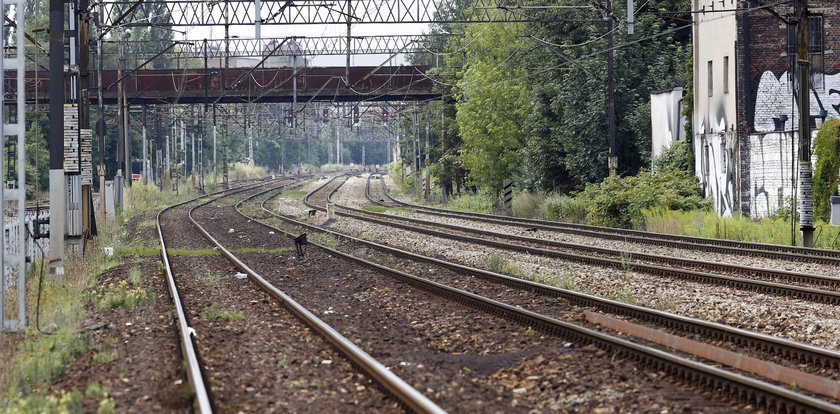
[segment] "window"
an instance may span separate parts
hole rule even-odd
[[[808,17],[808,32],[809,58],[811,74],[811,87],[815,89],[824,89],[825,85],[824,80],[824,27],[823,16],[819,15],[813,15]],[[794,75],[798,69],[797,61],[798,47],[798,40],[796,34],[796,25],[788,25],[788,45],[789,67],[790,65],[789,76],[793,77],[791,84],[796,89],[797,78]]]
[[[729,93],[729,58],[728,56],[724,56],[723,61],[723,93]]]
[[[811,67],[811,84],[814,89],[824,89],[824,52],[823,35],[824,31],[823,24],[823,16],[810,16],[808,20],[809,42],[809,59]]]
[[[707,64],[708,87],[708,96],[711,97],[713,96],[713,61],[708,61]]]

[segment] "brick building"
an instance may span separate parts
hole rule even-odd
[[[747,216],[762,217],[771,215],[795,193],[798,140],[798,109],[793,95],[796,56],[795,27],[792,23],[793,1],[777,4],[768,0],[693,0],[694,22],[693,28],[694,58],[694,116],[693,123],[696,172],[708,195],[713,198],[716,211],[725,216],[737,211]],[[840,117],[840,0],[809,0],[809,45],[812,68],[811,113],[812,137],[825,117]]]

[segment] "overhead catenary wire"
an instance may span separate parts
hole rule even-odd
[[[490,83],[470,88],[461,88],[457,91],[443,94],[434,98],[423,99],[422,102],[440,99],[446,97],[452,97],[459,94],[473,92],[500,85],[525,79],[555,70],[568,68],[563,64],[528,73],[524,75],[512,78],[495,81]],[[675,27],[653,34],[620,44],[616,45],[611,48],[606,48],[580,56],[573,60],[566,62],[570,64],[575,64],[587,58],[606,53],[612,50],[618,50],[632,45],[687,29],[692,27],[696,22]],[[775,2],[738,10],[733,14],[741,14],[763,9],[790,2],[795,0],[777,0]],[[712,21],[730,17],[731,16],[717,16],[705,21]],[[419,71],[417,72],[423,76],[433,80],[429,75]]]

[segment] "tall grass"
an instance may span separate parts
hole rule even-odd
[[[519,217],[535,219],[544,219],[546,216],[544,206],[546,200],[546,196],[540,193],[529,192],[525,191],[519,191],[514,193],[514,196],[512,200],[512,212],[514,216]]]
[[[558,195],[554,194],[546,197],[543,207],[545,217],[552,220],[576,223],[586,223],[587,211],[584,202],[565,195]]]
[[[645,229],[654,232],[754,242],[790,245],[792,241],[790,220],[781,218],[774,218],[752,219],[740,216],[732,217],[720,217],[713,211],[696,210],[688,211],[675,211],[663,208],[655,208],[644,211],[645,221]],[[834,249],[840,248],[840,228],[831,226],[823,222],[818,222],[815,227],[815,247],[819,248]],[[798,223],[794,227],[797,242],[801,244]]]
[[[254,179],[267,176],[268,174],[266,167],[260,166],[251,166],[240,163],[235,163],[229,173],[229,180],[245,180]]]
[[[457,210],[478,212],[488,214],[495,213],[496,211],[495,206],[497,199],[492,193],[480,190],[475,193],[464,193],[461,195],[450,200],[447,207]]]
[[[125,190],[125,207],[122,213],[123,217],[127,218],[150,211],[161,209],[173,204],[195,197],[197,193],[191,185],[188,185],[186,180],[182,180],[179,186],[179,191],[177,194],[170,191],[161,191],[153,184],[142,184],[142,182],[136,182],[130,187]]]

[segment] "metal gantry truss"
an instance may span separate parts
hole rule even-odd
[[[512,22],[549,20],[539,12],[545,10],[592,8],[588,5],[576,6],[534,5],[523,1],[499,0],[476,0],[474,5],[461,11],[454,10],[447,1],[435,0],[353,0],[335,1],[314,0],[292,1],[214,0],[181,0],[177,1],[147,0],[139,8],[136,1],[103,1],[106,11],[104,24],[111,27],[119,16],[124,16],[122,26],[146,26],[168,16],[169,21],[157,24],[168,26],[192,26],[324,24],[407,23]]]
[[[263,57],[270,53],[274,56],[299,56],[346,55],[349,51],[351,55],[408,53],[426,50],[428,40],[441,41],[456,35],[444,34],[423,34],[419,35],[393,35],[349,36],[350,46],[348,50],[348,36],[287,37],[254,39],[250,38],[209,39],[187,42],[181,42],[158,58],[208,58],[215,59],[227,57]],[[173,44],[173,41],[159,40],[144,40],[142,41],[123,41],[126,53],[135,58],[146,58],[151,57]],[[117,51],[104,51],[104,57],[116,55]],[[286,45],[275,49],[276,45],[285,41]],[[117,43],[114,39],[105,43]]]
[[[2,57],[0,61],[0,94],[7,101],[15,102],[15,105],[0,105],[0,136],[3,142],[3,153],[0,157],[0,172],[4,173],[0,185],[0,207],[3,213],[3,234],[0,238],[0,333],[5,330],[14,331],[24,330],[26,326],[26,288],[25,280],[26,272],[25,249],[26,238],[25,189],[25,92],[24,88],[25,76],[24,45],[24,31],[16,28],[24,28],[24,0],[0,0],[0,5],[4,14],[13,12],[16,27],[13,32],[14,36],[5,35],[0,42]],[[16,284],[18,319],[7,319],[6,308],[11,295],[7,295]],[[0,33],[6,33],[6,24],[5,19],[0,19]],[[15,162],[15,168],[7,174],[7,163]],[[14,90],[5,90],[8,85],[14,85]],[[9,147],[14,147],[16,151],[9,151]],[[14,96],[14,100],[5,98]]]

